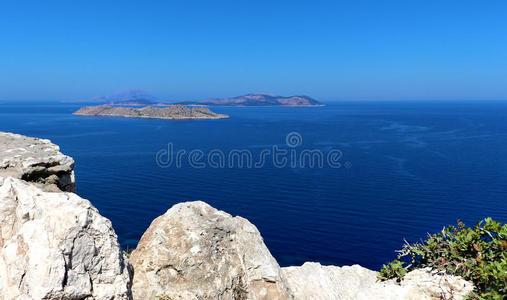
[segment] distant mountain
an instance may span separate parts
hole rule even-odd
[[[113,105],[139,105],[143,106],[148,105],[153,105],[157,100],[157,98],[151,95],[144,91],[140,90],[124,90],[126,91],[121,91],[111,95],[100,97],[96,97],[89,102],[100,103],[105,103]]]
[[[186,102],[178,102],[178,104],[195,104],[215,106],[322,106],[322,104],[316,100],[310,97],[302,95],[298,96],[292,96],[286,97],[273,94],[259,93],[254,93],[230,98],[212,98],[194,102],[184,101]]]
[[[286,97],[273,94],[263,93],[253,93],[235,97],[227,98],[210,98],[198,101],[183,101],[161,102],[155,97],[142,90],[124,90],[108,96],[97,97],[87,101],[78,101],[81,102],[96,103],[112,105],[139,106],[164,106],[178,104],[182,105],[221,106],[324,106],[320,102],[308,96],[300,95]],[[68,101],[71,102],[79,102],[77,101]]]
[[[132,99],[134,100],[127,100],[111,101],[107,102],[107,104],[112,105],[118,105],[137,106],[146,106],[155,105],[156,103],[150,100],[142,99],[137,99],[139,100]]]

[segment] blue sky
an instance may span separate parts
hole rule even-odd
[[[4,1],[0,3],[0,100],[61,100],[86,99],[126,89],[143,89],[164,100],[232,96],[253,92],[269,92],[285,95],[306,94],[321,100],[412,100],[507,99],[507,1],[426,0],[382,1],[191,1]]]

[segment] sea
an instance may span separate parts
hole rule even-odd
[[[110,219],[124,249],[132,249],[155,217],[163,214],[173,205],[180,202],[201,200],[232,215],[245,217],[258,228],[272,254],[281,266],[300,265],[308,260],[336,266],[358,264],[375,270],[394,258],[406,239],[414,243],[460,219],[470,226],[487,217],[507,222],[507,101],[353,101],[331,102],[322,107],[211,107],[213,111],[230,115],[230,119],[210,120],[174,120],[76,116],[71,114],[82,105],[56,102],[23,102],[5,101],[0,104],[0,130],[49,139],[60,146],[62,152],[74,158],[78,194],[92,202],[104,216]]]

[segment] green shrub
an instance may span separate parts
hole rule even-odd
[[[396,279],[401,280],[406,273],[414,269],[428,267],[444,271],[449,274],[460,276],[474,283],[475,289],[470,298],[475,299],[507,299],[507,225],[488,218],[471,228],[465,226],[459,219],[457,226],[447,226],[439,234],[429,235],[426,241],[413,244],[406,243],[400,251],[397,259],[390,263],[383,266],[378,276],[378,280]]]
[[[403,278],[406,273],[408,272],[406,268],[403,267],[404,262],[401,261],[397,259],[383,266],[379,274],[379,279],[384,280],[396,278],[398,282],[399,281]]]

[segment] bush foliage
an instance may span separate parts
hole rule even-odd
[[[378,276],[379,280],[396,279],[401,280],[406,273],[414,269],[428,267],[444,271],[448,274],[460,276],[474,283],[475,289],[470,299],[507,299],[507,225],[488,218],[472,227],[466,227],[459,219],[457,226],[447,226],[440,233],[429,235],[426,241],[413,244],[406,243],[402,250],[398,251],[398,259],[383,266]]]

